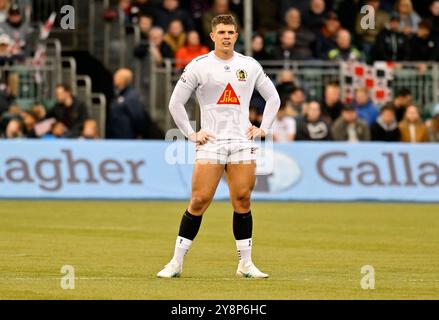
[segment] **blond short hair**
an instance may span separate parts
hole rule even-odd
[[[224,14],[226,15],[219,15],[215,16],[212,20],[211,27],[212,25],[212,32],[216,27],[217,25],[222,24],[229,25],[233,25],[235,28],[236,31],[238,27],[236,20],[233,15],[229,14]]]

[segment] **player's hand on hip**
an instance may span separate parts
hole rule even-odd
[[[214,139],[214,136],[211,134],[202,129],[199,131],[194,133],[188,137],[189,140],[198,144],[202,145]]]
[[[252,140],[259,137],[261,138],[265,137],[265,133],[262,129],[255,126],[252,126],[247,129],[247,138],[251,140]]]

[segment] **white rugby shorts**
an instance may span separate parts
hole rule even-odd
[[[256,154],[258,147],[254,141],[250,140],[247,141],[230,139],[224,139],[218,140],[210,141],[203,145],[197,144],[196,149],[196,160],[209,160],[207,161],[220,164],[235,163],[249,163],[256,160]]]

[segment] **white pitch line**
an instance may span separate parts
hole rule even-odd
[[[75,280],[137,280],[135,281],[144,280],[151,280],[151,277],[75,277]],[[14,278],[8,277],[0,277],[0,281],[11,281],[15,280],[22,281],[37,281],[50,280],[50,281],[63,279],[63,277],[18,277]],[[195,278],[188,277],[184,278],[181,278],[181,280],[204,281],[208,280],[225,281],[236,281],[238,278],[214,278],[216,277],[208,278]],[[288,281],[311,281],[307,278],[305,279],[291,278],[272,278],[267,280],[271,282]],[[406,279],[400,282],[439,282],[439,279],[430,280],[420,279]],[[345,281],[352,282],[358,282],[358,280],[354,280],[350,279]],[[252,279],[243,279],[249,281]],[[390,279],[385,282],[391,281]]]

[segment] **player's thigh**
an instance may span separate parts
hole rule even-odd
[[[255,184],[256,178],[256,161],[249,161],[245,163],[236,163],[238,164],[228,163],[226,170],[226,175],[232,202],[249,196]]]
[[[224,171],[224,164],[212,163],[211,161],[201,160],[197,160],[195,163],[192,179],[192,197],[196,196],[204,199],[207,198],[212,198],[214,195],[217,187]]]

